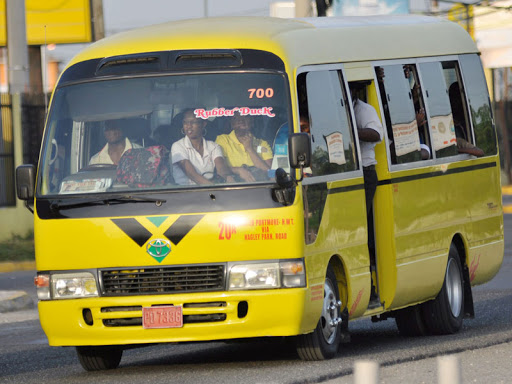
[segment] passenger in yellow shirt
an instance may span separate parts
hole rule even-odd
[[[249,182],[266,179],[267,177],[267,172],[271,167],[273,155],[271,147],[266,141],[254,137],[251,131],[253,123],[252,117],[247,115],[246,116],[234,115],[230,121],[232,130],[230,134],[224,134],[217,137],[216,141],[221,147],[228,162],[234,173],[238,175],[242,180]]]

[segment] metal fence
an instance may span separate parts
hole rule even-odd
[[[1,117],[0,126],[0,207],[14,206],[16,202],[15,200],[14,177],[14,150],[13,131],[12,108],[11,98],[9,94],[0,94],[0,113]]]
[[[16,202],[15,187],[14,135],[13,122],[12,100],[10,94],[0,94],[0,113],[1,117],[0,124],[0,207],[6,207],[15,206]],[[44,124],[45,110],[44,95],[23,95],[21,105],[22,138],[23,158],[23,163],[37,165]]]
[[[33,164],[37,166],[39,157],[40,149],[43,133],[45,117],[45,95],[41,94],[32,94],[23,96],[21,108],[22,133],[23,137],[23,164]]]

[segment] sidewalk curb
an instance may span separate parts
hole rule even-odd
[[[32,299],[26,292],[22,291],[0,291],[0,313],[3,313],[30,309],[34,308],[34,303]]]
[[[34,261],[23,261],[19,262],[0,262],[0,273],[2,273],[18,271],[36,270],[36,262]]]
[[[512,185],[507,185],[509,186],[502,186],[502,195],[512,195]]]

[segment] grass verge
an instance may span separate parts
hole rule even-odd
[[[6,241],[0,242],[0,262],[30,261],[35,260],[34,251],[34,244],[33,233],[29,233],[25,236],[14,235],[11,239]]]

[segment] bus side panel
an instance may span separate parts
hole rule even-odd
[[[311,284],[323,284],[328,261],[335,255],[340,255],[346,268],[348,300],[343,306],[347,305],[351,317],[357,317],[363,314],[366,309],[370,294],[370,284],[369,261],[367,242],[365,197],[362,178],[339,181],[328,183],[328,192],[316,240],[310,245],[306,246],[308,276]],[[321,309],[321,301],[314,316],[317,320]],[[355,185],[360,185],[358,189],[350,190]]]
[[[492,279],[498,271],[502,263],[504,252],[502,198],[501,195],[499,159],[496,157],[496,166],[475,171],[474,176],[478,178],[479,182],[473,183],[469,187],[472,193],[473,199],[470,207],[472,222],[472,230],[468,236],[468,249],[466,262],[469,269],[471,284],[475,285],[484,283]],[[488,158],[484,164],[489,163]]]
[[[393,176],[398,182],[402,176],[408,177],[407,181],[400,182],[393,184],[393,197],[395,213],[395,233],[397,257],[397,292],[393,307],[395,308],[429,299],[435,297],[441,288],[444,278],[449,247],[455,233],[461,233],[465,238],[471,230],[470,211],[468,202],[475,198],[469,188],[472,178],[471,172],[451,173],[445,172],[455,167],[443,165],[430,168],[431,175],[437,175],[436,171],[441,170],[447,174],[429,177],[429,173],[414,171],[399,172]]]

